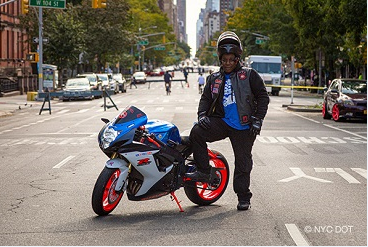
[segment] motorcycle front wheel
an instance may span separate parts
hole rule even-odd
[[[216,175],[219,181],[216,185],[211,185],[207,183],[199,182],[187,181],[184,187],[185,193],[190,201],[198,205],[203,206],[209,205],[215,202],[222,196],[226,189],[228,184],[229,178],[229,168],[228,163],[226,159],[220,152],[212,150],[212,152],[218,157],[214,158],[210,158],[210,165],[217,168],[223,168],[217,171]]]
[[[115,187],[120,173],[120,169],[110,169],[105,167],[100,174],[95,184],[94,189],[92,195],[92,207],[95,213],[100,216],[104,216],[107,215],[114,210],[120,201],[123,195],[123,192],[119,193],[115,191]]]

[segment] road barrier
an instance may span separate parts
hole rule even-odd
[[[275,85],[265,84],[266,87],[274,87],[285,88],[302,89],[318,89],[322,90],[326,87],[310,86],[302,86],[286,85]]]

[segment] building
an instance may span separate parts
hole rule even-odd
[[[20,1],[16,1],[0,7],[0,76],[14,78],[19,76],[28,75],[32,72],[30,61],[26,61],[26,54],[29,53],[30,49],[28,42],[28,38],[25,32],[24,32],[17,27],[17,24],[19,24],[19,15],[21,14],[20,5]],[[1,4],[7,2],[7,0],[0,0]]]
[[[178,16],[177,7],[174,3],[173,0],[158,0],[158,5],[162,12],[166,13],[167,16],[169,20],[169,26],[170,24],[173,28],[175,36],[176,34],[177,39],[179,39]]]
[[[178,22],[178,31],[179,35],[178,39],[179,41],[187,43],[188,41],[188,39],[186,29],[186,0],[177,0],[177,4]]]
[[[233,1],[235,0],[220,0],[220,29],[223,30],[226,25],[227,19],[229,15],[228,13],[234,11],[234,5]]]

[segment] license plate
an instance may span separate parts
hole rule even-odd
[[[366,115],[367,114],[367,110],[364,110],[364,114]]]

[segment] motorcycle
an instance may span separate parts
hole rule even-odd
[[[191,202],[200,206],[209,205],[217,201],[223,194],[227,188],[229,177],[229,167],[227,161],[223,155],[217,151],[208,149],[208,154],[211,167],[211,175],[209,180],[204,182],[192,180],[185,177],[185,173],[196,171],[196,164],[192,157],[192,148],[188,136],[180,136],[178,128],[174,124],[161,120],[148,120],[147,115],[135,106],[128,106],[118,115],[112,121],[102,118],[105,124],[98,134],[99,148],[109,157],[95,184],[92,195],[92,208],[97,215],[104,216],[112,212],[120,202],[125,193],[129,200],[136,201],[150,200],[170,194],[177,204],[181,213],[183,210],[174,192],[183,186],[186,195]]]

